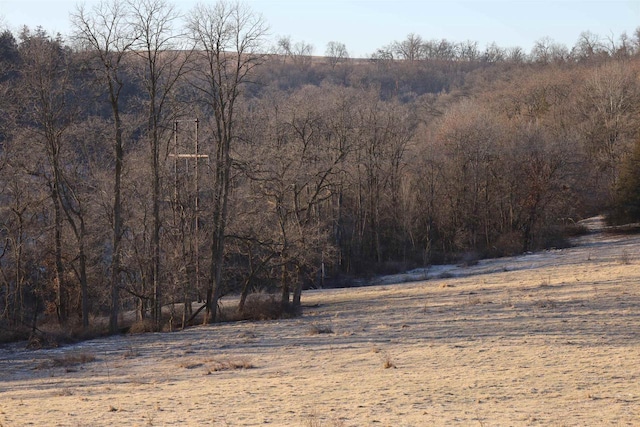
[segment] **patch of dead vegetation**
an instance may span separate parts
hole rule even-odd
[[[207,363],[209,369],[208,373],[224,371],[242,370],[253,369],[256,367],[253,364],[249,359],[240,357],[242,358],[230,358],[219,360],[213,360]]]
[[[345,425],[344,421],[338,418],[332,417],[328,417],[319,415],[315,410],[314,412],[306,417],[305,424],[304,422],[305,427],[342,427]]]
[[[383,369],[388,369],[393,368],[393,369],[397,368],[397,367],[391,355],[387,352],[381,352],[380,355],[383,365]]]
[[[222,318],[229,321],[252,320],[262,321],[282,318],[284,314],[283,308],[276,295],[272,294],[255,293],[248,296],[241,312],[237,307],[231,307],[227,310],[223,310],[222,314]]]
[[[182,361],[177,365],[183,369],[192,370],[202,368],[205,370],[205,374],[209,375],[215,372],[254,369],[255,365],[251,362],[249,358],[243,357],[227,357],[223,358],[218,358],[202,359],[190,358]]]
[[[59,356],[55,356],[49,359],[43,361],[38,364],[35,369],[66,368],[70,372],[72,368],[96,361],[96,357],[93,353],[83,352],[78,352],[76,353],[70,353]]]
[[[315,323],[314,323],[310,325],[307,334],[310,335],[330,334],[334,334],[334,331],[331,325],[322,325]]]

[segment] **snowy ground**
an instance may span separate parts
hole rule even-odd
[[[254,426],[424,426],[428,425],[527,426],[638,425],[640,414],[640,236],[595,234],[580,238],[578,247],[481,262],[471,267],[447,266],[380,279],[379,285],[353,289],[316,290],[304,293],[305,316],[301,318],[270,322],[250,322],[199,327],[176,333],[133,335],[105,338],[54,350],[26,351],[15,345],[0,349],[0,426],[110,426],[114,425],[163,426]],[[85,356],[95,360],[83,363],[61,363]]]

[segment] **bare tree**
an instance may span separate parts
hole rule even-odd
[[[294,65],[300,68],[307,68],[311,63],[311,57],[314,50],[314,46],[304,41],[293,42],[290,36],[282,36],[277,41],[276,52],[283,57],[283,63],[286,63],[287,58],[291,58]]]
[[[445,39],[439,40],[433,40],[425,42],[423,46],[425,59],[426,58],[445,60],[455,60],[458,56],[458,52],[459,46]]]
[[[385,46],[377,49],[371,56],[371,60],[382,64],[389,63],[393,62],[395,58],[394,55],[394,51],[392,46]]]
[[[625,62],[616,62],[600,66],[591,72],[587,77],[578,99],[577,106],[582,122],[580,128],[583,134],[586,147],[598,170],[602,172],[608,182],[609,189],[615,188],[619,167],[624,156],[630,151],[632,142],[636,139],[638,122],[637,116],[640,97],[640,88],[637,82],[637,72]]]
[[[571,53],[577,60],[585,60],[594,58],[605,52],[605,47],[599,36],[589,31],[586,31],[581,33],[578,40]]]
[[[471,62],[475,61],[480,58],[480,52],[478,48],[478,42],[469,40],[460,43],[459,49],[460,55],[459,53],[461,59],[467,61],[471,61]]]
[[[505,60],[506,55],[506,51],[494,42],[488,44],[486,48],[482,58],[484,62],[492,63],[501,62]]]
[[[65,133],[73,121],[75,114],[69,101],[74,89],[71,79],[69,59],[59,38],[53,40],[44,31],[37,31],[34,35],[26,29],[22,34],[20,50],[23,63],[22,72],[23,87],[22,92],[24,109],[20,114],[27,126],[33,133],[33,137],[41,146],[46,159],[46,169],[36,170],[32,172],[43,177],[49,189],[54,215],[54,252],[55,256],[56,310],[60,323],[66,322],[69,313],[66,274],[63,258],[64,188],[66,184],[63,175],[64,164],[62,158]]]
[[[556,42],[552,39],[548,37],[543,37],[535,42],[530,54],[531,58],[534,62],[543,63],[562,62],[568,59],[569,55],[568,49],[562,44]]]
[[[349,54],[347,49],[344,43],[334,41],[330,41],[327,45],[325,55],[330,65],[334,68],[338,64],[347,61],[349,58]]]
[[[276,43],[275,52],[283,58],[283,64],[286,63],[287,58],[292,55],[292,42],[290,36],[282,36],[278,38]]]
[[[410,33],[405,40],[399,42],[395,42],[393,46],[395,51],[399,58],[409,61],[414,61],[424,59],[425,55],[423,39],[420,36],[413,33]]]
[[[526,58],[526,55],[524,51],[521,47],[513,47],[506,49],[506,60],[513,63],[521,63],[525,62]]]
[[[444,181],[446,188],[443,202],[448,204],[450,221],[447,227],[451,246],[455,250],[471,251],[487,245],[491,240],[489,222],[492,218],[491,207],[497,192],[493,190],[495,181],[498,132],[494,121],[490,119],[488,110],[481,105],[470,101],[463,101],[447,112],[442,118],[438,138],[441,142],[447,163],[445,171],[446,177]]]
[[[222,290],[222,279],[225,245],[225,232],[229,214],[228,209],[231,185],[232,151],[236,138],[236,105],[241,99],[244,86],[250,82],[255,70],[264,60],[264,53],[260,51],[268,29],[261,16],[251,11],[245,4],[220,1],[214,5],[199,5],[190,14],[188,18],[189,30],[198,50],[192,75],[193,85],[199,93],[203,104],[213,116],[211,123],[215,145],[212,158],[213,178],[212,234],[210,276],[207,289],[205,322],[215,322],[217,318],[217,306]]]
[[[125,57],[135,41],[135,37],[130,23],[126,3],[121,0],[112,0],[108,2],[101,2],[90,11],[86,10],[84,6],[80,6],[72,17],[72,21],[75,31],[75,38],[88,55],[89,66],[94,72],[98,83],[102,85],[107,93],[113,121],[113,154],[114,158],[113,187],[113,202],[112,206],[113,222],[111,269],[111,298],[110,329],[113,334],[118,329],[118,316],[122,249],[121,247],[123,223],[122,200],[122,177],[124,161],[124,150],[121,96],[125,83],[123,73]]]
[[[152,176],[153,231],[152,238],[152,284],[153,288],[152,305],[152,318],[157,329],[161,326],[162,285],[161,280],[161,232],[162,224],[160,208],[161,196],[161,145],[164,140],[167,144],[170,139],[171,119],[170,102],[176,84],[184,73],[189,54],[180,43],[182,39],[180,34],[176,33],[174,26],[179,16],[174,7],[163,0],[130,0],[129,4],[131,8],[133,29],[136,34],[136,40],[132,47],[141,61],[140,77],[146,93],[147,121],[146,132],[151,156]]]
[[[298,41],[293,45],[289,55],[290,55],[293,60],[294,64],[300,69],[304,69],[310,66],[312,57],[314,51],[314,47],[313,45],[302,40],[303,41]]]
[[[607,37],[608,45],[607,49],[610,56],[618,59],[622,59],[630,57],[633,53],[633,48],[631,40],[626,32],[622,32],[618,38],[618,44],[612,36]]]
[[[47,202],[51,199],[38,177],[31,174],[34,163],[39,163],[37,159],[39,151],[35,145],[26,151],[24,141],[31,141],[31,131],[18,125],[23,104],[19,101],[22,90],[18,80],[8,77],[19,71],[17,44],[11,35],[12,44],[2,45],[0,58],[0,197],[3,201],[0,210],[0,297],[2,301],[0,308],[0,321],[5,322],[11,328],[18,328],[34,320],[39,309],[36,290],[38,284],[34,283],[35,273],[39,270],[37,260],[43,260],[42,241],[45,234],[49,234],[50,227],[40,213],[48,209]]]
[[[356,192],[354,196],[356,207],[356,227],[359,238],[359,252],[381,264],[388,254],[394,252],[395,248],[390,247],[398,243],[394,236],[386,240],[396,223],[396,211],[399,200],[399,192],[402,182],[402,173],[406,148],[411,138],[414,126],[413,120],[407,108],[395,102],[384,102],[375,98],[375,94],[365,92],[361,96],[358,121],[359,133],[357,137],[357,147],[354,162],[355,170],[352,171]]]

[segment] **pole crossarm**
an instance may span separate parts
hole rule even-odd
[[[204,158],[208,159],[209,157],[208,155],[204,154],[169,154],[170,157],[181,158],[198,158],[196,159]]]

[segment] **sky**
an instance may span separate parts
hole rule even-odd
[[[630,37],[640,25],[640,0],[607,0],[603,1],[551,0],[468,0],[464,1],[426,0],[245,0],[255,12],[261,14],[269,26],[272,41],[288,35],[294,43],[301,41],[314,45],[314,55],[323,55],[329,41],[344,43],[351,57],[368,57],[379,48],[404,39],[412,32],[425,40],[444,39],[454,42],[475,41],[483,48],[493,42],[504,48],[519,46],[528,53],[536,41],[546,37],[572,48],[582,32],[589,31],[604,39],[611,38],[615,40],[625,31]],[[41,26],[50,33],[66,35],[70,32],[69,15],[82,0],[0,0],[0,26],[16,31],[26,25],[32,28]],[[196,4],[198,0],[177,0],[172,2],[181,10],[186,12]],[[83,0],[88,7],[100,0]]]

